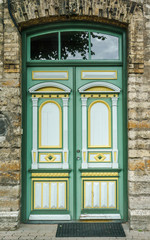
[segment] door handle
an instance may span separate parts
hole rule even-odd
[[[80,153],[80,149],[79,149],[75,152]]]
[[[80,157],[77,157],[77,160],[80,160]]]

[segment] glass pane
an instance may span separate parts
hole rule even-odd
[[[31,60],[57,60],[58,58],[58,33],[51,33],[53,34],[49,34],[41,36],[31,38]]]
[[[64,32],[62,33],[61,34],[61,59],[65,60],[68,59],[80,59],[84,60],[88,59],[89,45],[89,36],[87,32]]]
[[[91,59],[119,59],[119,41],[118,37],[113,36],[104,34],[102,33],[91,32]]]

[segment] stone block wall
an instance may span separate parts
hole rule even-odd
[[[128,57],[127,61],[128,71],[128,93],[127,97],[128,107],[128,205],[130,229],[150,230],[150,0],[137,0],[133,1],[119,0],[66,0],[43,0],[33,1],[27,0],[23,1],[19,0],[10,0],[10,9],[13,17],[20,31],[25,28],[42,24],[59,21],[86,21],[103,23],[122,27],[127,29],[127,48]],[[21,164],[21,69],[21,37],[10,16],[8,9],[8,5],[6,0],[0,0],[0,109],[0,193],[0,214],[1,228],[8,228],[8,220],[9,218],[10,228],[18,227],[19,223],[21,192],[20,194],[21,176],[20,168]]]

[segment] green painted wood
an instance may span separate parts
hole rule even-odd
[[[32,125],[32,119],[31,112],[32,106],[29,93],[27,93],[27,89],[32,86],[43,81],[31,81],[31,71],[39,69],[46,70],[54,69],[59,70],[69,70],[69,81],[55,81],[69,86],[72,90],[69,102],[69,128],[74,130],[69,132],[69,137],[71,140],[69,143],[70,165],[70,169],[65,172],[70,172],[70,187],[69,202],[70,200],[69,213],[71,214],[72,220],[79,219],[81,212],[81,171],[85,172],[86,170],[81,169],[81,160],[76,161],[76,149],[81,148],[81,136],[79,140],[81,129],[81,104],[80,95],[77,89],[82,85],[90,81],[80,79],[79,73],[81,70],[98,69],[109,69],[110,70],[117,69],[119,73],[118,77],[120,80],[116,84],[116,80],[111,80],[110,82],[122,88],[123,90],[120,96],[119,105],[119,114],[121,117],[118,122],[119,132],[121,132],[123,136],[123,147],[122,144],[122,139],[120,142],[120,135],[118,135],[119,149],[122,153],[122,156],[120,162],[120,169],[100,169],[99,171],[119,172],[119,190],[120,194],[119,197],[122,202],[120,205],[120,209],[122,220],[126,221],[128,217],[127,214],[127,142],[127,87],[126,52],[126,34],[124,29],[116,28],[109,26],[104,26],[97,24],[86,23],[86,25],[81,23],[66,23],[62,24],[63,28],[61,31],[68,30],[66,31],[79,30],[91,30],[102,31],[105,33],[111,32],[115,35],[120,37],[120,60],[89,60],[85,61],[81,60],[49,61],[46,60],[42,61],[30,61],[30,39],[31,37],[46,33],[60,31],[61,24],[49,24],[41,27],[37,27],[24,31],[22,35],[23,41],[23,82],[22,86],[23,100],[23,107],[22,124],[24,131],[22,142],[23,140],[22,159],[22,204],[21,215],[22,222],[27,222],[30,212],[31,205],[30,202],[30,172],[36,172],[36,170],[31,170],[31,160],[32,132],[27,128]],[[41,169],[37,172],[64,172],[65,170],[56,169],[49,170]],[[113,213],[119,210],[97,210],[99,211],[105,213]],[[60,58],[60,49],[61,43],[59,37],[59,60]],[[88,171],[95,171],[98,169],[88,169]],[[91,211],[94,213],[98,213],[96,209]],[[28,145],[27,154],[26,153],[26,146]],[[86,209],[82,213],[88,212]],[[38,213],[42,213],[41,209]],[[28,106],[28,112],[26,111]],[[29,80],[27,84],[27,79]],[[90,214],[91,210],[89,210]]]

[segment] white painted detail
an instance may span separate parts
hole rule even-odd
[[[107,72],[103,71],[105,72],[99,71],[94,71],[96,72],[92,71],[91,72],[89,71],[82,71],[82,79],[117,79],[117,72],[115,71]]]
[[[32,165],[34,165],[36,169],[36,166],[35,166],[37,162],[37,112],[38,102],[38,98],[32,98],[32,106],[33,112],[32,110],[33,114],[32,119],[33,119],[32,122],[32,129],[33,133],[32,136],[33,134],[32,139]]]
[[[119,214],[81,214],[80,217],[81,221],[83,219],[88,219],[86,220],[91,219],[121,219],[121,215]]]
[[[88,168],[112,168],[113,167],[113,163],[88,163]]]
[[[37,92],[37,90],[38,90],[45,87],[54,87],[59,88],[63,90],[64,90],[65,93],[70,93],[71,91],[71,89],[64,85],[59,83],[51,82],[45,82],[43,83],[37,84],[30,88],[29,91],[31,93],[44,93],[42,90],[42,92],[40,91]],[[52,92],[50,91],[45,91],[45,93],[50,93]]]
[[[96,103],[92,105],[90,112],[90,145],[93,146],[109,146],[109,118],[108,120],[109,115],[107,114],[109,114],[107,106],[104,103],[100,102],[96,102]]]
[[[36,182],[35,185],[35,191],[34,189],[35,193],[35,206],[33,207],[37,208],[41,208],[41,197],[42,193],[41,190],[41,183]]]
[[[63,182],[61,183],[59,183],[59,191],[58,204],[58,208],[65,208],[65,197],[66,199],[65,192],[65,183]]]
[[[63,104],[63,161],[64,165],[63,168],[69,168],[68,161],[68,102],[69,98],[62,98]]]
[[[107,92],[114,93],[118,93],[122,90],[121,89],[113,84],[106,82],[93,82],[91,83],[85,84],[85,85],[80,88],[79,87],[79,91],[80,93],[84,93],[86,92],[87,94],[86,90],[93,87],[106,87],[111,89],[114,91],[94,91],[97,93],[102,93],[100,92],[105,93],[105,92],[109,93]],[[94,92],[93,90],[92,92]]]
[[[47,80],[46,79],[48,80],[55,79],[68,79],[68,72],[66,71],[44,71],[46,72],[42,71],[41,72],[39,71],[33,71],[33,73],[32,71],[33,75],[32,79],[38,79],[36,80],[41,79]]]
[[[43,183],[43,208],[49,208],[49,183],[45,183],[47,182]]]
[[[99,204],[99,186],[100,182],[93,182],[93,207],[95,207],[99,208],[100,207]]]
[[[116,200],[115,191],[115,182],[111,182],[107,183],[109,184],[109,207],[115,207],[115,198]]]
[[[107,206],[107,182],[101,182],[101,207],[104,208],[102,207],[106,208]]]
[[[39,214],[41,215],[35,214],[33,215],[32,213],[29,217],[29,220],[57,220],[55,221],[60,220],[71,220],[71,218],[69,214],[60,214],[62,215],[58,214],[53,215],[49,214],[44,214],[46,215]]]
[[[84,207],[87,208],[91,208],[92,206],[92,182],[85,182],[85,203]]]
[[[60,111],[58,107],[55,103],[49,102],[42,107],[41,114],[41,145],[44,146],[59,146],[60,144]]]
[[[82,104],[82,168],[87,168],[87,98],[81,98]]]
[[[50,168],[54,169],[52,168],[63,168],[63,164],[61,163],[39,163],[38,165],[37,163],[37,168],[40,168],[38,169],[42,168],[46,168],[46,169]]]
[[[57,208],[57,190],[58,192],[57,186],[57,182],[52,182],[51,185],[51,202],[50,200],[51,204],[51,208]]]
[[[116,163],[118,162],[118,153],[117,138],[117,126],[118,128],[117,123],[117,103],[118,99],[117,97],[113,97],[112,100],[112,115],[113,131],[113,162]]]

